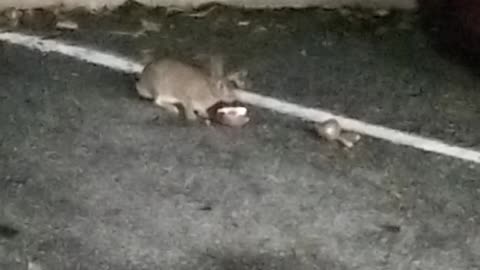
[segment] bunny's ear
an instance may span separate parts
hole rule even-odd
[[[215,81],[216,85],[216,89],[217,89],[221,92],[223,93],[224,92],[227,90],[228,86],[227,86],[225,81],[219,79]]]
[[[224,75],[224,65],[223,58],[221,55],[215,54],[217,55],[212,55],[210,58],[210,65],[211,73],[212,77],[217,78],[222,78]]]
[[[245,69],[243,69],[229,74],[226,77],[227,80],[232,83],[237,87],[245,89],[246,88],[248,88],[252,85],[247,77],[248,75],[248,71]]]

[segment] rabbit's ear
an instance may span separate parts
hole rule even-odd
[[[223,94],[224,93],[228,91],[228,86],[224,80],[221,80],[219,79],[215,81],[215,86],[218,92]]]
[[[218,97],[220,97],[222,101],[229,103],[233,102],[236,100],[236,96],[232,89],[230,85],[228,85],[228,82],[224,80],[217,80],[216,83],[216,89]]]
[[[221,55],[215,54],[217,55],[212,55],[210,58],[210,65],[211,73],[212,77],[217,78],[222,78],[224,75],[224,65],[223,58]]]
[[[252,85],[247,77],[248,75],[248,71],[245,69],[243,69],[238,71],[230,73],[226,77],[227,80],[232,83],[237,87],[245,89],[246,88],[248,88]]]

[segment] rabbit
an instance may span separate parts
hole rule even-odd
[[[224,76],[223,63],[221,56],[210,56],[210,73],[199,67],[188,64],[172,58],[162,58],[154,60],[145,66],[136,83],[136,89],[139,95],[144,98],[153,100],[154,103],[172,113],[178,115],[179,111],[176,105],[180,104],[184,107],[185,118],[190,121],[197,120],[199,116],[205,119],[209,119],[208,109],[219,102],[232,103],[236,101],[235,93],[228,82],[228,78]]]

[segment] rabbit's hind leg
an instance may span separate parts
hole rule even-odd
[[[177,115],[179,115],[179,110],[177,106],[175,105],[177,102],[178,101],[162,98],[164,97],[157,97],[154,102],[157,106],[161,107],[171,113]]]

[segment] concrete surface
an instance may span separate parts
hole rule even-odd
[[[250,107],[253,122],[241,129],[186,125],[136,96],[132,77],[55,54],[44,55],[15,46],[1,44],[3,63],[0,67],[0,225],[18,230],[17,236],[7,230],[0,230],[0,259],[3,269],[18,269],[29,262],[31,269],[276,269],[480,269],[480,166],[366,138],[350,150],[319,140],[298,120]],[[367,121],[438,138],[453,143],[480,149],[480,96],[478,75],[471,69],[433,49],[432,42],[418,26],[414,14],[397,13],[379,19],[362,12],[341,13],[314,9],[299,11],[243,11],[218,7],[203,19],[177,15],[166,16],[163,8],[149,11],[132,5],[106,15],[73,13],[66,16],[79,23],[79,30],[58,32],[47,26],[36,29],[24,25],[21,29],[140,58],[142,49],[154,49],[157,55],[170,53],[186,57],[210,51],[225,52],[229,68],[246,67],[258,92],[310,106],[317,106]],[[137,36],[127,35],[140,29],[140,18],[159,23],[162,30]]]
[[[300,8],[314,6],[319,6],[333,8],[344,6],[357,6],[379,8],[412,9],[416,8],[417,4],[416,0],[218,0],[214,1],[210,0],[135,0],[135,2],[150,6],[167,6],[190,7],[197,7],[214,2],[238,7],[255,8],[278,8],[287,7]],[[127,0],[40,0],[2,0],[0,3],[0,9],[11,7],[24,8],[32,8],[62,5],[68,9],[80,7],[85,7],[89,9],[100,9],[104,7],[113,8],[117,7],[127,2]]]

